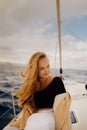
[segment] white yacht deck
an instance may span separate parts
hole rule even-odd
[[[87,113],[86,115],[87,111],[86,113],[87,109],[87,92],[85,88],[85,84],[84,83],[80,83],[72,82],[72,84],[71,84],[70,80],[69,82],[65,82],[66,89],[69,93],[70,91],[70,93],[72,97],[72,101],[70,109],[70,111],[73,111],[76,121],[76,123],[73,123],[72,126],[72,130],[87,130]]]

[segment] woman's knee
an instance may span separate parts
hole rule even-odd
[[[28,129],[33,130],[37,130],[35,129],[42,130],[46,130],[44,129],[49,130],[54,130],[55,128],[55,120],[54,115],[50,113],[51,114],[47,113],[35,113],[37,114],[33,114],[32,117],[31,115],[27,121],[26,125],[25,130],[30,130]]]

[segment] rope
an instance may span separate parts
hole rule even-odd
[[[0,119],[4,117],[12,108],[9,108],[7,111],[0,116]]]
[[[54,68],[56,68],[56,62],[57,50],[57,42],[56,44],[55,50],[54,61]],[[55,76],[55,71],[54,74]]]
[[[13,108],[14,117],[15,119],[16,115],[15,105],[13,93],[13,87],[12,90],[12,102]]]
[[[11,91],[10,89],[9,91],[2,94],[0,94],[0,98],[1,97],[9,93],[10,95],[13,90]],[[15,87],[14,90],[17,89],[19,89]]]
[[[11,93],[11,91],[9,91],[6,93],[4,93],[0,95],[0,97],[1,97],[7,94],[8,93]]]
[[[86,42],[82,39],[75,33],[63,22],[61,22],[67,30],[73,34],[76,38],[80,40],[84,43],[87,44],[87,42]]]
[[[3,115],[0,116],[0,119],[4,117],[2,116],[4,116],[12,109],[13,109],[14,117],[16,117],[16,115],[15,104],[14,100],[13,89],[11,89],[13,90],[6,93],[0,95],[0,97],[7,94],[8,93],[10,93],[11,95],[10,94],[12,101],[12,106],[14,107],[12,107],[6,111]],[[11,94],[11,93],[12,93],[13,94]]]

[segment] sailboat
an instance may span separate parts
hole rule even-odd
[[[87,104],[87,95],[85,87],[83,87],[83,84],[78,83],[78,84],[73,82],[71,86],[71,81],[65,81],[64,79],[65,86],[67,91],[71,94],[72,100],[70,111],[71,111],[70,114],[72,122],[72,130],[87,130],[87,126],[86,122],[87,118],[86,114]],[[61,25],[60,10],[60,0],[56,0],[57,9],[58,25],[58,33],[59,43],[58,41],[59,45],[59,49],[60,63],[60,75],[61,77],[63,72],[62,65],[62,48],[61,44],[62,46],[61,41]],[[15,118],[15,110],[14,103],[14,99],[12,96],[13,104],[14,116]],[[76,91],[76,86],[79,89],[77,90]]]
[[[69,91],[72,97],[71,112],[72,116],[71,114],[72,122],[72,130],[83,130],[81,129],[87,130],[87,122],[86,124],[87,118],[86,114],[87,106],[87,93],[85,87],[82,86],[84,85],[79,83],[77,84],[73,83],[72,86],[69,80],[69,82],[65,81],[64,80],[67,91]],[[62,49],[61,44],[62,46],[61,41],[61,25],[60,10],[60,0],[56,0],[57,10],[58,26],[58,32],[59,44],[59,48],[60,64],[60,73],[61,75],[63,71],[62,68]],[[78,89],[77,91],[75,90]],[[73,87],[73,91],[72,89]]]

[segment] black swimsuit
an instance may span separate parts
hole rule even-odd
[[[63,93],[67,92],[66,91],[64,85],[62,81],[59,77],[55,77],[49,85],[43,90],[36,93],[35,92],[34,98],[36,107],[39,108],[52,108],[53,106],[54,99],[56,95]]]

